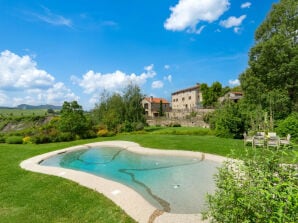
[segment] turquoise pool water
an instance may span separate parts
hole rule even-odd
[[[121,148],[107,147],[96,147],[85,150],[86,149],[59,154],[43,161],[40,165],[55,166],[83,171],[122,183],[132,188],[140,194],[155,207],[166,212],[187,214],[198,213],[204,209],[206,193],[212,193],[215,188],[215,184],[213,180],[213,175],[217,172],[217,168],[221,163],[208,160],[201,160],[197,158],[159,155],[144,155],[131,152]]]

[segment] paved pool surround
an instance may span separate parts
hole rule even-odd
[[[188,223],[209,222],[207,221],[201,221],[201,213],[195,214],[176,214],[159,211],[135,191],[126,185],[84,172],[59,167],[43,166],[38,164],[48,158],[56,155],[60,153],[84,149],[88,149],[92,147],[120,147],[135,153],[146,154],[170,155],[175,156],[188,156],[200,159],[205,159],[218,162],[222,162],[228,158],[224,157],[198,152],[170,150],[161,150],[141,147],[139,144],[126,141],[106,141],[104,142],[100,142],[92,143],[71,147],[64,149],[58,150],[30,158],[21,162],[20,165],[23,169],[35,172],[62,177],[74,181],[81,185],[103,194],[119,206],[130,216],[138,222],[143,223]]]

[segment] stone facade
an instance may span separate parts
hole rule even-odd
[[[200,86],[198,83],[196,86],[185,89],[172,93],[172,109],[175,110],[189,110],[197,108],[199,108],[203,100],[202,95],[202,94],[200,91]]]
[[[167,100],[162,98],[158,98],[148,97],[149,98],[144,98],[142,101],[142,105],[145,110],[145,113],[147,117],[157,117],[159,116],[160,106],[160,102],[162,102],[162,109],[164,114],[170,112],[171,108],[170,109],[170,104]]]
[[[198,127],[209,128],[208,124],[204,122],[204,117],[206,114],[214,111],[214,109],[194,109],[192,110],[177,110],[166,113],[164,117],[160,117],[150,118],[147,119],[147,123],[151,126],[151,125],[170,126],[173,124],[179,124],[182,126],[190,126],[188,127],[194,126]]]

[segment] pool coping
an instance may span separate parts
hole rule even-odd
[[[83,186],[91,189],[102,194],[110,199],[122,209],[130,216],[138,222],[143,223],[151,222],[158,223],[171,223],[177,222],[182,223],[203,222],[208,223],[208,220],[203,221],[200,213],[196,214],[180,214],[168,213],[159,211],[139,194],[131,188],[123,184],[84,172],[58,167],[43,166],[38,163],[52,156],[66,152],[89,148],[95,146],[111,146],[120,147],[136,153],[181,156],[188,156],[195,157],[199,159],[204,159],[221,162],[228,159],[226,157],[198,152],[171,150],[162,150],[142,147],[137,143],[126,141],[102,141],[104,142],[99,142],[84,144],[50,152],[33,157],[23,161],[20,164],[21,168],[29,171],[62,177],[73,181]]]

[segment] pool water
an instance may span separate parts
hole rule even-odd
[[[95,148],[85,149],[59,154],[43,161],[40,165],[55,166],[83,171],[122,183],[132,188],[140,194],[149,202],[158,209],[172,213],[179,213],[188,214],[199,213],[204,209],[206,193],[212,193],[215,189],[215,183],[212,176],[216,173],[220,163],[208,160],[201,160],[197,158],[159,155],[144,155],[131,152],[122,148],[108,147],[93,147]]]

